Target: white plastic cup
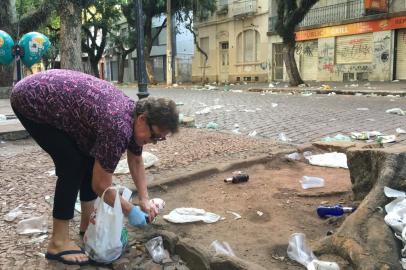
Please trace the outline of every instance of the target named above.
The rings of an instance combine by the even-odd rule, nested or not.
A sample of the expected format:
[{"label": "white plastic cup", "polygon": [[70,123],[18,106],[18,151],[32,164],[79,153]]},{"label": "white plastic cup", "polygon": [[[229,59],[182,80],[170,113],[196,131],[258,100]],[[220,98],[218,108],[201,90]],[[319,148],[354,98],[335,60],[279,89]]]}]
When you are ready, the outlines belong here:
[{"label": "white plastic cup", "polygon": [[323,187],[325,186],[325,182],[323,178],[316,177],[310,176],[303,176],[301,180],[300,181],[301,184],[303,189],[306,189]]}]

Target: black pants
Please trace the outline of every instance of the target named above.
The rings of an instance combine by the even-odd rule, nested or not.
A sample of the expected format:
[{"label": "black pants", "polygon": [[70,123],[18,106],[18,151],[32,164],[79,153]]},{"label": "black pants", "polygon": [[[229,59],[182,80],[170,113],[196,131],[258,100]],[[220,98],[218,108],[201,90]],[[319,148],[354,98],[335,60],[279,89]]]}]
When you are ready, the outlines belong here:
[{"label": "black pants", "polygon": [[91,186],[92,173],[94,162],[94,158],[82,152],[78,147],[74,140],[66,133],[49,125],[37,123],[25,117],[15,109],[13,108],[16,115],[24,127],[41,148],[50,155],[55,165],[55,171],[58,178],[56,184],[54,200],[53,217],[62,220],[68,220],[73,218],[74,212],[74,207],[79,189],[80,191],[80,201],[93,201],[97,196]]}]

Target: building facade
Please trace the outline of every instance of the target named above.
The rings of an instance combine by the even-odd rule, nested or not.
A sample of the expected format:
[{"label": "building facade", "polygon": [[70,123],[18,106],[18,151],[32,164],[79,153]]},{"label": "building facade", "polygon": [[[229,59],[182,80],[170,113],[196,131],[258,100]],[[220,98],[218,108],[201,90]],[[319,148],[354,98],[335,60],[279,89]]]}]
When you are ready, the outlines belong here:
[{"label": "building facade", "polygon": [[[175,22],[176,29],[173,33],[173,46],[175,82],[191,82],[191,70],[193,51],[193,36],[182,22]],[[151,49],[150,56],[152,60],[155,80],[158,82],[166,82],[166,36],[167,30],[165,26],[155,40]],[[118,60],[113,48],[107,48],[107,52],[101,62],[104,72],[104,79],[111,81],[118,81]],[[124,65],[124,77],[123,82],[128,83],[137,82],[137,51],[135,50],[130,54],[128,55]],[[165,19],[165,16],[159,16],[152,19],[152,31],[153,35],[162,24]],[[129,31],[127,21],[123,20],[117,23],[120,25],[120,32],[124,34]]]},{"label": "building facade", "polygon": [[192,63],[192,80],[195,82],[201,82],[204,76],[207,82],[229,83],[243,81],[268,81],[268,66],[267,57],[268,45],[267,28],[269,11],[268,10],[268,0],[219,0],[217,3],[217,11],[213,14],[204,19],[195,20],[195,30],[198,35],[198,42],[203,51],[207,53],[208,57],[207,64],[204,56],[195,47],[195,52]]},{"label": "building facade", "polygon": [[[296,43],[295,58],[302,78],[307,81],[390,81],[395,79],[406,80],[406,0],[320,0],[309,12],[299,26],[296,33]],[[281,38],[275,32],[275,26],[277,10],[276,0],[270,0],[269,35],[269,57],[270,67],[268,77],[270,81],[287,80],[287,76],[282,58],[282,52],[283,46]]]}]

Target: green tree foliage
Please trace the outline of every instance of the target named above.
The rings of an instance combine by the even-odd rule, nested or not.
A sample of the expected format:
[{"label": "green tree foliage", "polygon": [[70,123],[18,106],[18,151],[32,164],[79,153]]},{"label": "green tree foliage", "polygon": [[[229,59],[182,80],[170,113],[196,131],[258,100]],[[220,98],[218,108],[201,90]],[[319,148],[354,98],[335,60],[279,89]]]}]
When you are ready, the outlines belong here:
[{"label": "green tree foliage", "polygon": [[284,45],[283,57],[287,72],[289,77],[289,81],[290,85],[295,86],[303,83],[303,82],[298,71],[296,62],[294,57],[295,39],[295,30],[300,22],[302,21],[308,12],[319,0],[277,0],[277,21],[275,27],[277,33],[282,37]]},{"label": "green tree foliage", "polygon": [[94,76],[99,77],[99,73],[98,64],[103,55],[107,42],[107,36],[109,32],[112,33],[111,28],[113,30],[116,24],[120,19],[121,13],[121,0],[95,0],[92,4],[85,8],[83,13],[82,34],[82,46],[83,52],[87,53],[91,67],[91,71]]}]

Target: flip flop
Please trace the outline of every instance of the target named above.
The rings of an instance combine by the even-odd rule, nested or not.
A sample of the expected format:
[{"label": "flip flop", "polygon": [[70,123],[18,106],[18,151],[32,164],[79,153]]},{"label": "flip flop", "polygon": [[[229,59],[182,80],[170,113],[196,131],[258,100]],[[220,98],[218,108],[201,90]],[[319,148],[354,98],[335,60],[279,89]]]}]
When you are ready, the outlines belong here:
[{"label": "flip flop", "polygon": [[75,254],[84,254],[86,253],[82,250],[67,250],[56,254],[52,254],[48,252],[45,254],[45,258],[49,260],[55,260],[67,265],[78,265],[80,266],[89,264],[89,259],[86,261],[81,262],[77,261],[72,261],[64,259],[62,256],[66,255]]}]

